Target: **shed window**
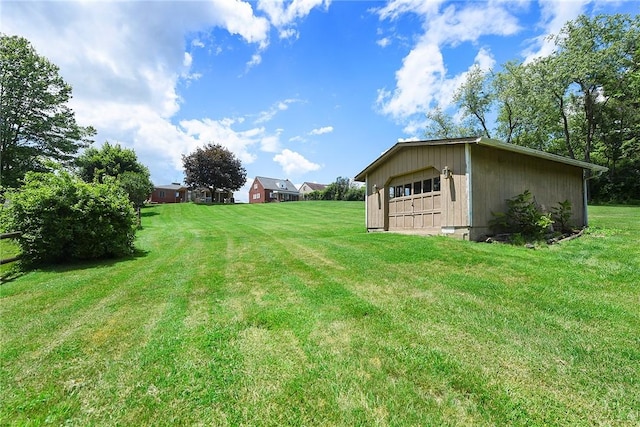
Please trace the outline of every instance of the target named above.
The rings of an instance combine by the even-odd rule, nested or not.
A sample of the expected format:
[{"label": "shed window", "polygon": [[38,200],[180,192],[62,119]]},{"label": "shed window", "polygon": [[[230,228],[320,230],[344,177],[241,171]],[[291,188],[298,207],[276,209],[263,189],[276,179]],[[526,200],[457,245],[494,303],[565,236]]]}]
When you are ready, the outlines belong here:
[{"label": "shed window", "polygon": [[390,188],[389,186],[389,198],[393,198],[395,197],[395,193],[394,188],[392,185]]},{"label": "shed window", "polygon": [[404,196],[410,196],[411,194],[411,184],[405,184],[404,187]]},{"label": "shed window", "polygon": [[413,183],[413,194],[421,194],[422,192],[422,182],[420,181],[418,181]]},{"label": "shed window", "polygon": [[440,187],[440,177],[434,177],[433,180],[433,191],[435,192],[439,192],[441,188]]},{"label": "shed window", "polygon": [[164,191],[160,191],[159,193],[159,197],[162,198],[166,197],[165,196],[165,192]]},{"label": "shed window", "polygon": [[395,189],[395,193],[396,197],[402,197],[403,193],[403,187],[401,186],[396,186]]},{"label": "shed window", "polygon": [[432,190],[432,180],[430,179],[428,179],[423,181],[423,189],[424,193],[430,193]]}]

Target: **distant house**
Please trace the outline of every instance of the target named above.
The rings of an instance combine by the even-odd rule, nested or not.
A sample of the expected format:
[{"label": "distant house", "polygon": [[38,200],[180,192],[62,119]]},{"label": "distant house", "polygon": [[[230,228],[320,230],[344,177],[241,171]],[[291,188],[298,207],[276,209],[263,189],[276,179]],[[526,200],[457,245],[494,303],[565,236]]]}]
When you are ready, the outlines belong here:
[{"label": "distant house", "polygon": [[306,196],[310,193],[316,191],[320,191],[324,190],[327,186],[328,185],[323,184],[304,182],[300,187],[298,190],[300,197],[302,200],[306,200]]},{"label": "distant house", "polygon": [[216,189],[212,194],[210,189],[206,188],[197,188],[189,191],[189,200],[196,203],[235,203],[234,196],[232,191],[221,189]]},{"label": "distant house", "polygon": [[572,208],[572,226],[587,226],[587,181],[590,177],[606,171],[604,167],[515,145],[484,138],[461,138],[456,139],[398,142],[374,161],[355,177],[355,181],[366,182],[366,226],[369,231],[402,231],[412,233],[453,235],[465,239],[478,240],[490,232],[489,225],[493,212],[506,212],[506,201],[528,190],[535,196],[537,203],[548,210],[566,200],[570,201]]},{"label": "distant house", "polygon": [[287,179],[277,179],[257,176],[251,185],[249,192],[249,203],[256,203],[283,202],[290,201],[299,201],[299,193],[294,184]]},{"label": "distant house", "polygon": [[184,186],[179,183],[172,183],[172,184],[156,186],[153,191],[149,200],[153,203],[180,203],[188,201],[188,188]]}]

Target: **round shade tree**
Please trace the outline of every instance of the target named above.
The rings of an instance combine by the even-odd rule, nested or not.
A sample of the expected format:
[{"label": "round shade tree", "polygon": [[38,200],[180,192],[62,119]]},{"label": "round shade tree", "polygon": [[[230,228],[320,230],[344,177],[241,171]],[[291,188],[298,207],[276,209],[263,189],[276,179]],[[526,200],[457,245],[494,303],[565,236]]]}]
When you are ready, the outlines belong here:
[{"label": "round shade tree", "polygon": [[208,188],[213,196],[216,189],[221,190],[235,191],[241,188],[246,182],[246,171],[242,166],[241,161],[230,151],[224,147],[218,144],[207,144],[202,148],[198,148],[192,153],[188,155],[183,155],[182,159],[185,172],[185,182],[190,188],[203,187]]},{"label": "round shade tree", "polygon": [[78,175],[86,182],[103,182],[110,177],[115,178],[120,185],[127,193],[131,201],[138,210],[143,206],[145,201],[153,191],[154,187],[150,179],[150,174],[148,168],[139,162],[135,150],[122,147],[118,144],[113,145],[106,141],[100,149],[93,147],[86,149],[75,161]]}]

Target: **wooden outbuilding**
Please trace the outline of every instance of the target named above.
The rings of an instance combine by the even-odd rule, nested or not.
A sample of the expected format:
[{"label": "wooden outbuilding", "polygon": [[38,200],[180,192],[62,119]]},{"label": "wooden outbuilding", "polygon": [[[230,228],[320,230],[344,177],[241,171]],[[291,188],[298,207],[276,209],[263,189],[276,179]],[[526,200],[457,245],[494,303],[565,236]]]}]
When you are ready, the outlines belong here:
[{"label": "wooden outbuilding", "polygon": [[366,226],[368,231],[391,231],[438,235],[453,235],[464,239],[479,240],[490,233],[489,222],[493,217],[491,212],[506,212],[506,201],[528,190],[533,194],[538,204],[548,210],[567,200],[571,202],[572,210],[571,224],[576,227],[587,226],[587,180],[608,169],[600,166],[524,147],[484,138],[467,138],[398,142],[354,177],[356,181],[364,182],[366,186]]}]

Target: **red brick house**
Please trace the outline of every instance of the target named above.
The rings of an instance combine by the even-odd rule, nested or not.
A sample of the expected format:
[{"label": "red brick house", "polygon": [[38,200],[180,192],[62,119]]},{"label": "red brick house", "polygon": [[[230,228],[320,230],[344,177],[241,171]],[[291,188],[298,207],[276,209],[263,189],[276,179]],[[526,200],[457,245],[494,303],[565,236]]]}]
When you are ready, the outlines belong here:
[{"label": "red brick house", "polygon": [[188,201],[188,188],[184,186],[179,183],[172,183],[172,184],[157,186],[154,189],[149,200],[153,203],[180,203]]},{"label": "red brick house", "polygon": [[249,192],[249,203],[267,203],[274,202],[299,201],[299,193],[294,184],[286,178],[286,180],[263,177],[256,177],[251,186]]}]

